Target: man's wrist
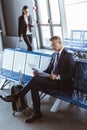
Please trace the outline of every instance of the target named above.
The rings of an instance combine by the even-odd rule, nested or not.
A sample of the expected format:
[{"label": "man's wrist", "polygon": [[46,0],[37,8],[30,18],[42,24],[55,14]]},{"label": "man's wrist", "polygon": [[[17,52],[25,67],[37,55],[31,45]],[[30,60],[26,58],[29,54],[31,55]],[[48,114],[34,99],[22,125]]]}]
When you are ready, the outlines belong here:
[{"label": "man's wrist", "polygon": [[56,80],[61,80],[61,78],[59,74],[56,78]]}]

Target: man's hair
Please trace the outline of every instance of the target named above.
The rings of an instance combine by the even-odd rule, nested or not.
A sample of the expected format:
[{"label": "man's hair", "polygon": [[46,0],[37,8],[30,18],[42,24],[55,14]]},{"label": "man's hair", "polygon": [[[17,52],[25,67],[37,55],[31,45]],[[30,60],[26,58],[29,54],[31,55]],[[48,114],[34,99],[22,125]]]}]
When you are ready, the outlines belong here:
[{"label": "man's hair", "polygon": [[61,38],[58,36],[52,36],[50,39],[50,41],[56,40],[60,40],[61,42]]},{"label": "man's hair", "polygon": [[22,13],[23,15],[23,11],[29,8],[28,7],[27,5],[24,5],[22,9]]}]

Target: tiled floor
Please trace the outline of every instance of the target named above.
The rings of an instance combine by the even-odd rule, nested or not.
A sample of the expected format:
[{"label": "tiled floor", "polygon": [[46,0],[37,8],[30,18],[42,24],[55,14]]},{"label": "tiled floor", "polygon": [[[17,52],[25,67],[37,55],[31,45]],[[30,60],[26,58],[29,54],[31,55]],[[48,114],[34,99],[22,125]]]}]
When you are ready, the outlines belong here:
[{"label": "tiled floor", "polygon": [[[50,109],[55,99],[51,98],[49,99],[47,95],[45,98],[41,100],[41,109],[43,114],[43,118],[36,121],[32,123],[28,124],[27,124],[23,121],[31,114],[31,110],[26,110],[25,112],[27,113],[16,113],[16,116],[13,116],[12,114],[12,110],[11,103],[9,103],[5,102],[0,99],[0,130],[87,130],[87,110],[79,108],[75,106],[69,105],[69,104],[62,101],[62,103],[59,110],[55,113],[50,112]],[[5,93],[7,94],[10,93],[10,89],[3,89],[5,90],[0,90],[0,94]],[[31,98],[30,97],[30,93],[27,94],[28,101],[29,99],[28,105],[32,108]]]}]

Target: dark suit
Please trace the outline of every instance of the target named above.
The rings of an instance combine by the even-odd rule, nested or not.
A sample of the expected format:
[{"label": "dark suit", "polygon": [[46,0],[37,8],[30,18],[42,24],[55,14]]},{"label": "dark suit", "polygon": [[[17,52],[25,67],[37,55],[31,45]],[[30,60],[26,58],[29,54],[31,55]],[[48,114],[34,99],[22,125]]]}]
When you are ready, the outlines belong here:
[{"label": "dark suit", "polygon": [[[32,44],[31,46],[32,40],[32,34],[28,35],[26,35],[27,27],[27,25],[24,19],[24,17],[25,16],[21,15],[18,20],[18,32],[19,38],[22,34],[23,36],[23,38],[28,48],[28,50],[32,51]],[[28,21],[29,31],[32,32],[31,27],[33,27],[32,24],[32,19],[30,14],[28,17]]]},{"label": "dark suit", "polygon": [[[25,86],[23,90],[19,92],[19,95],[25,95],[30,89],[31,91],[33,103],[34,112],[37,113],[41,112],[40,111],[40,105],[39,90],[47,90],[45,89],[55,90],[68,91],[72,90],[72,79],[74,71],[74,67],[75,63],[71,54],[69,53],[64,49],[61,54],[56,68],[56,73],[54,74],[59,74],[61,78],[61,80],[52,80],[49,78],[42,77],[38,76],[34,76],[29,83]],[[53,64],[55,56],[55,52],[52,56],[51,62],[50,63],[48,67],[45,71],[46,72],[50,74],[51,74],[51,72],[53,68]]]},{"label": "dark suit", "polygon": [[[69,90],[73,88],[71,88],[72,84],[72,79],[74,71],[74,66],[75,62],[74,61],[71,53],[69,53],[64,49],[61,54],[56,68],[55,73],[55,74],[59,74],[61,78],[59,85],[61,90],[63,88],[65,90]],[[51,71],[52,69],[55,56],[55,53],[54,53],[51,60],[50,64],[46,70],[44,70],[46,71],[44,72],[51,73]]]}]

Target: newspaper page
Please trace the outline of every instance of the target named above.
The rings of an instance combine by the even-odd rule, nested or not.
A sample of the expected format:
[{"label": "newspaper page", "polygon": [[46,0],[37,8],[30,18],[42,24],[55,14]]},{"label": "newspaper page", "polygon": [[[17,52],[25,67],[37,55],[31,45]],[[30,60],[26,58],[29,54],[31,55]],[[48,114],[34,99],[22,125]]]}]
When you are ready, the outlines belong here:
[{"label": "newspaper page", "polygon": [[38,71],[36,72],[40,75],[39,76],[45,77],[49,77],[49,74],[40,70],[40,69],[34,67],[36,66],[32,65],[29,64],[29,65],[33,71]]}]

